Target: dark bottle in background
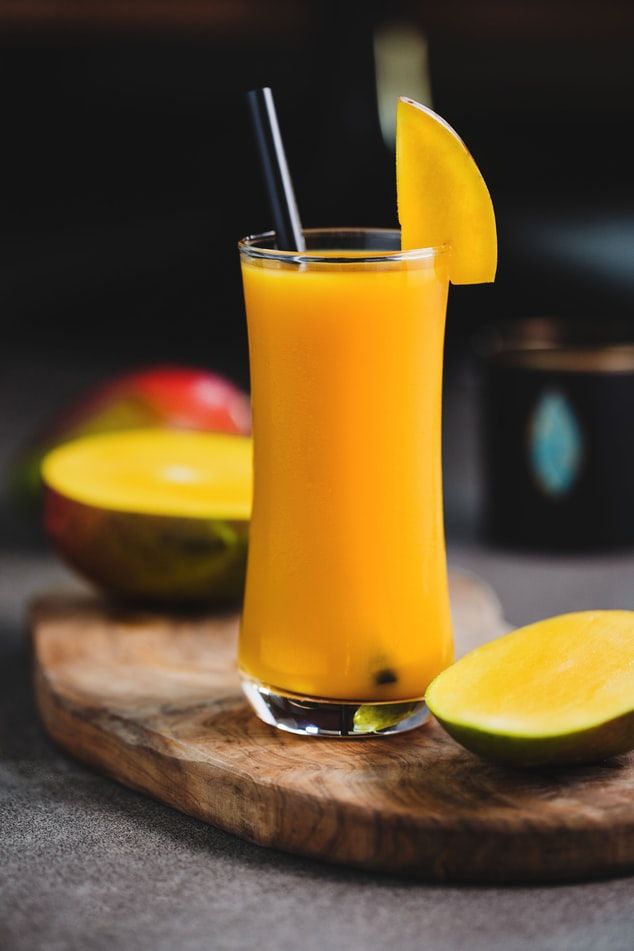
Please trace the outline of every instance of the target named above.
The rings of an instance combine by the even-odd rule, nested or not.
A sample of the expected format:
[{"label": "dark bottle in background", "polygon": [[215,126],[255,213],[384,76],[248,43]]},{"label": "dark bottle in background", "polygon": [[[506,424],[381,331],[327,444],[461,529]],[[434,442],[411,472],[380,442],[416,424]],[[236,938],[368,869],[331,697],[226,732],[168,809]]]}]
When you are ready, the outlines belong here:
[{"label": "dark bottle in background", "polygon": [[514,322],[486,332],[478,341],[482,389],[482,450],[485,534],[491,542],[507,545],[564,551],[634,545],[634,336],[630,338],[631,328],[545,319]]}]

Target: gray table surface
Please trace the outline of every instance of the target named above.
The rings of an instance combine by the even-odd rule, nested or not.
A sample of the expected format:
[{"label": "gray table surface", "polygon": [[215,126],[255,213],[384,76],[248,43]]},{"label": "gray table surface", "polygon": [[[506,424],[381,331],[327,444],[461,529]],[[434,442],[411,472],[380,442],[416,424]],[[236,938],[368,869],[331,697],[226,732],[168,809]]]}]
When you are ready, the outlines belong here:
[{"label": "gray table surface", "polygon": [[[322,949],[469,951],[548,949],[579,951],[629,951],[634,945],[634,878],[541,887],[439,886],[340,868],[254,847],[128,790],[72,761],[49,742],[39,725],[32,699],[24,628],[26,604],[36,591],[70,580],[59,564],[46,552],[25,546],[6,529],[0,553],[0,948],[7,951],[89,951],[116,948],[126,951],[191,951],[258,948],[285,951]],[[509,621],[519,624],[565,610],[601,607],[634,608],[634,553],[561,558],[487,550],[466,532],[450,532],[450,564],[476,572],[496,588]],[[0,382],[0,420],[11,420],[0,454],[0,464],[45,399],[46,385],[37,399],[26,397],[19,360]],[[468,466],[448,466],[454,480],[448,488],[449,506],[458,524],[461,506],[468,508],[474,477]],[[461,452],[470,440],[469,399],[447,414],[450,428],[459,427]],[[67,377],[58,362],[45,380],[62,388]]]}]

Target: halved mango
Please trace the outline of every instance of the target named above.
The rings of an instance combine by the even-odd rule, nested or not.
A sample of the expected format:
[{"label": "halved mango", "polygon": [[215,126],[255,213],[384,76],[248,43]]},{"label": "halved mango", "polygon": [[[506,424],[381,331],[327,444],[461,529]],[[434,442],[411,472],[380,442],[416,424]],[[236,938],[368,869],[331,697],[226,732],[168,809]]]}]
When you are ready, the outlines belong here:
[{"label": "halved mango", "polygon": [[79,438],[47,453],[41,469],[45,486],[45,526],[55,548],[77,571],[107,591],[122,596],[155,601],[186,602],[216,602],[237,600],[243,591],[252,488],[252,445],[250,437],[215,433],[167,430],[157,428],[95,435]]},{"label": "halved mango", "polygon": [[582,611],[556,616],[516,630],[472,651],[435,678],[425,695],[428,707],[451,736],[468,749],[490,760],[518,766],[551,766],[592,763],[634,749],[634,611]]},{"label": "halved mango", "polygon": [[449,269],[451,282],[455,284],[472,284],[494,281],[497,265],[497,239],[495,217],[489,191],[475,162],[462,140],[447,122],[430,109],[410,99],[400,98],[397,111],[397,186],[398,212],[404,250],[449,245],[451,250]]}]

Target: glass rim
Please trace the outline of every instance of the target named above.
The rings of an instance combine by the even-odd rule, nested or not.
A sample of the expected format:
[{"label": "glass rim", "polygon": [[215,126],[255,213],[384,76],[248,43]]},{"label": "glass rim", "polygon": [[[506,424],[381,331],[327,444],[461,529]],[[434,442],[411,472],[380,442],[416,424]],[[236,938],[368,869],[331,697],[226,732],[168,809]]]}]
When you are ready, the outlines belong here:
[{"label": "glass rim", "polygon": [[[238,247],[241,255],[254,259],[303,264],[320,263],[353,263],[357,264],[368,263],[399,262],[430,260],[449,250],[449,243],[423,248],[390,251],[385,249],[318,249],[302,251],[286,250],[263,247],[262,244],[276,237],[274,229],[269,231],[246,236],[238,241]],[[324,236],[336,236],[371,235],[400,236],[400,230],[395,228],[353,227],[334,227],[330,228],[310,228],[302,229],[302,233],[307,237]]]}]

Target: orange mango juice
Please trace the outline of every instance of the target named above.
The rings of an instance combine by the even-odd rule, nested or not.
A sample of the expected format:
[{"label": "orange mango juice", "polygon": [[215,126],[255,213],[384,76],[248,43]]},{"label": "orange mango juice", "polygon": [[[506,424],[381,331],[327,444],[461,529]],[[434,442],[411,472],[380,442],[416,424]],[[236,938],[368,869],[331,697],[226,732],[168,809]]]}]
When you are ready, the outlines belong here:
[{"label": "orange mango juice", "polygon": [[444,329],[448,284],[447,253],[432,250],[361,260],[303,262],[241,257],[249,339],[254,447],[254,493],[239,661],[243,674],[280,693],[332,700],[375,702],[422,698],[430,681],[453,660],[443,524],[441,469],[441,391]]}]

